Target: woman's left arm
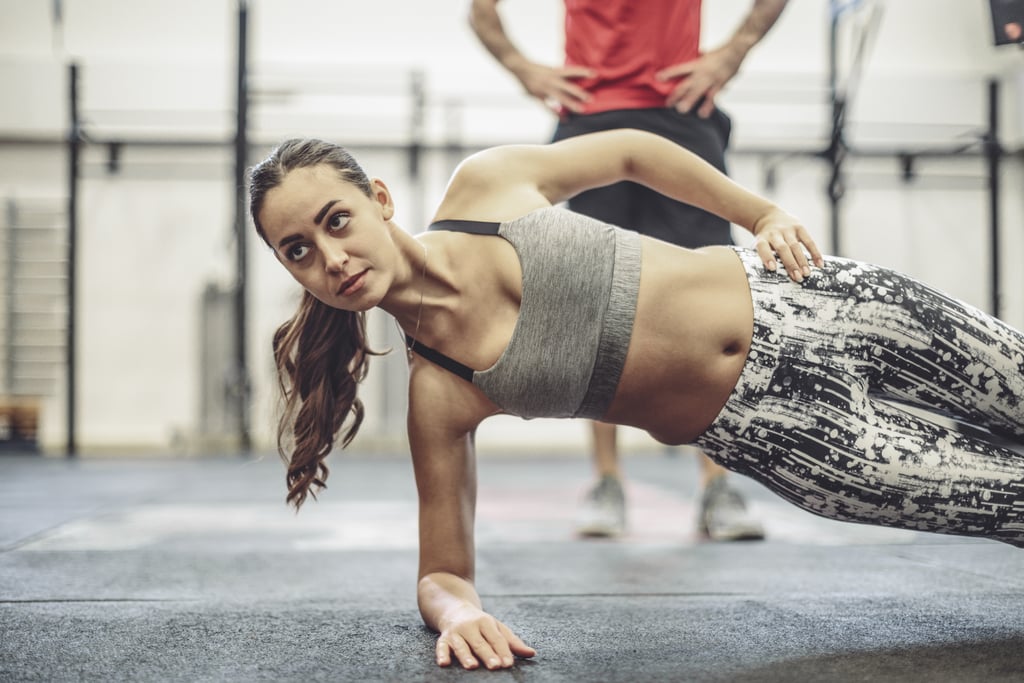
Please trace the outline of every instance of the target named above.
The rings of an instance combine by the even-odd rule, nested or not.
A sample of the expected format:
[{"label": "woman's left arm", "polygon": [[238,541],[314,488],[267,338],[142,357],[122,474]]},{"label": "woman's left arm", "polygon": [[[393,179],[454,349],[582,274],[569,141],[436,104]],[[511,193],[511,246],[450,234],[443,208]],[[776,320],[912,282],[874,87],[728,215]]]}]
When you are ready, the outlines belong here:
[{"label": "woman's left arm", "polygon": [[[749,230],[755,237],[755,247],[769,271],[776,269],[776,253],[790,276],[798,282],[811,273],[804,247],[815,264],[822,265],[822,256],[812,237],[798,220],[768,200],[749,191],[693,153],[658,135],[635,130],[619,130],[572,138],[550,146],[541,154],[551,159],[539,164],[549,176],[547,183],[551,190],[567,197],[582,191],[580,183],[606,184],[620,180],[628,180],[642,184],[676,200],[696,206]],[[594,169],[579,179],[580,168]],[[576,181],[571,169],[576,169]]]},{"label": "woman's left arm", "polygon": [[770,201],[746,189],[693,153],[657,135],[636,131],[622,131],[624,140],[616,143],[623,145],[627,179],[640,183],[675,199],[704,209],[750,231],[755,237],[754,245],[768,270],[776,270],[776,253],[791,277],[798,282],[811,273],[805,247],[815,265],[822,266],[822,256],[815,242],[800,221]]},{"label": "woman's left arm", "polygon": [[490,194],[496,203],[509,195],[526,198],[533,193],[549,203],[556,204],[589,189],[627,180],[642,184],[679,201],[699,207],[747,229],[756,237],[755,246],[769,271],[776,269],[776,253],[792,278],[798,281],[810,272],[806,250],[815,264],[821,265],[822,257],[815,242],[799,221],[768,200],[749,191],[691,152],[660,136],[638,130],[623,129],[582,135],[547,145],[519,145],[493,148],[469,158],[460,169],[453,183],[462,175],[464,184],[479,195]]}]

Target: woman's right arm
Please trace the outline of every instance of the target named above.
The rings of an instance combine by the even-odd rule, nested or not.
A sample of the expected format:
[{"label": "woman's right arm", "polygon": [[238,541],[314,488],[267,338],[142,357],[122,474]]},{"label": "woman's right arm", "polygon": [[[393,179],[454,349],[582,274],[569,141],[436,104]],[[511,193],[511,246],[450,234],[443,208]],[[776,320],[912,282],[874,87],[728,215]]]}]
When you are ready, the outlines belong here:
[{"label": "woman's right arm", "polygon": [[460,379],[416,357],[411,368],[408,426],[419,498],[419,521],[420,563],[417,594],[420,611],[426,625],[439,633],[435,653],[437,664],[446,667],[454,659],[468,670],[482,665],[489,669],[506,668],[513,665],[515,656],[530,657],[536,653],[505,625],[484,611],[474,585],[475,566],[474,531],[476,489],[476,472],[473,440],[476,426],[492,410]]}]

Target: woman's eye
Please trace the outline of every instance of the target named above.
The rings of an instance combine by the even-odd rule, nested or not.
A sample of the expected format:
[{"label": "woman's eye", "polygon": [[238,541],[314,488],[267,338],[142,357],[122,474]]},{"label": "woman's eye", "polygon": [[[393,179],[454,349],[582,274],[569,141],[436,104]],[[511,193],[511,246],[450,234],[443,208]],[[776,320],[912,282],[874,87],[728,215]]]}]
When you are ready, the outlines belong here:
[{"label": "woman's eye", "polygon": [[287,257],[293,261],[300,261],[309,253],[309,247],[304,245],[297,245],[288,250]]},{"label": "woman's eye", "polygon": [[349,221],[350,217],[347,213],[336,213],[330,217],[327,226],[330,231],[338,231],[346,227]]}]

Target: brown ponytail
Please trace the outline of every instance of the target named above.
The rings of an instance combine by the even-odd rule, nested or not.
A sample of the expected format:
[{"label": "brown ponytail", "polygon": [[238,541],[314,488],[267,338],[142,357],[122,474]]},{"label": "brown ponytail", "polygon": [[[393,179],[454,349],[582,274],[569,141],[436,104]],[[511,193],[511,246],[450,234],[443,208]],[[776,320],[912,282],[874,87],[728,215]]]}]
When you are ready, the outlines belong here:
[{"label": "brown ponytail", "polygon": [[[324,461],[341,432],[347,417],[352,419],[341,435],[341,447],[347,446],[356,435],[364,416],[363,406],[357,395],[358,384],[366,377],[369,356],[378,354],[367,345],[364,314],[340,310],[324,304],[305,291],[296,315],[279,327],[273,336],[273,349],[284,406],[278,427],[277,443],[279,453],[287,465],[287,502],[299,510],[308,495],[314,496],[326,486],[329,470]],[[259,221],[259,214],[267,192],[280,184],[290,170],[321,164],[334,166],[345,181],[353,183],[369,197],[371,193],[369,180],[357,162],[340,146],[318,140],[290,140],[283,143],[267,158],[250,170],[250,210],[257,231],[266,243],[266,235]]]},{"label": "brown ponytail", "polygon": [[357,385],[365,378],[372,349],[367,346],[365,330],[365,314],[345,311],[326,306],[305,291],[298,313],[277,329],[272,341],[280,388],[285,402],[278,428],[278,450],[287,464],[288,503],[300,508],[309,492],[313,496],[324,487],[329,470],[324,461],[343,427],[346,417],[351,416],[351,422],[340,438],[342,447],[347,446],[357,433],[364,416],[363,404],[357,396]]}]

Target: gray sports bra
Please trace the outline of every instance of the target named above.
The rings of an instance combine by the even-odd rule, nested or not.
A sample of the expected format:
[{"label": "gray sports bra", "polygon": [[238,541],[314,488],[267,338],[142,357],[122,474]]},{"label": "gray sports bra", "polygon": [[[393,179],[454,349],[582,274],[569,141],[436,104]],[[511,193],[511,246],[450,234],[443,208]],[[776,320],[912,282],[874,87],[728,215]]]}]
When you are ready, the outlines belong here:
[{"label": "gray sports bra", "polygon": [[511,339],[495,365],[477,372],[407,336],[407,341],[414,352],[471,382],[505,412],[525,418],[548,417],[602,418],[613,400],[632,333],[640,275],[640,235],[554,206],[540,209],[516,219],[501,223],[449,220],[432,223],[429,230],[447,230],[502,237],[512,244],[520,261],[523,276],[521,309]]}]

